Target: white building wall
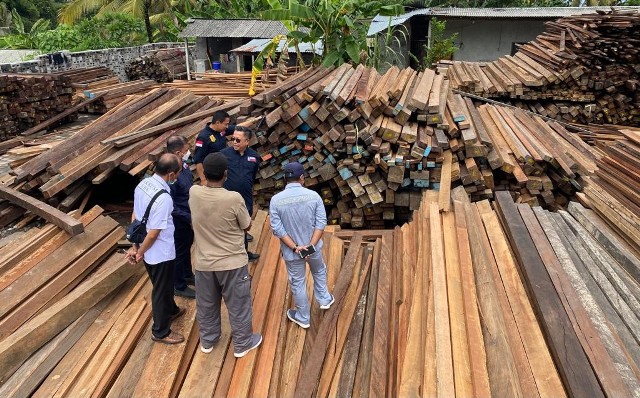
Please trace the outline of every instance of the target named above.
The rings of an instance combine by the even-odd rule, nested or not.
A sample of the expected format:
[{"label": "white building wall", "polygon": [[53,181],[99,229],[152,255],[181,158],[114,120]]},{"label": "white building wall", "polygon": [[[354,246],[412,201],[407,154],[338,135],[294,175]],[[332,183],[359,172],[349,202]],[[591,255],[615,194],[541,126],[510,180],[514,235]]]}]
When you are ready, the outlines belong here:
[{"label": "white building wall", "polygon": [[446,19],[445,37],[449,37],[454,33],[459,33],[456,43],[460,48],[453,56],[453,60],[472,61],[489,61],[494,60],[501,56],[510,54],[514,42],[521,43],[531,41],[544,30],[544,21],[540,20],[490,20],[480,19],[476,20],[464,19]]}]

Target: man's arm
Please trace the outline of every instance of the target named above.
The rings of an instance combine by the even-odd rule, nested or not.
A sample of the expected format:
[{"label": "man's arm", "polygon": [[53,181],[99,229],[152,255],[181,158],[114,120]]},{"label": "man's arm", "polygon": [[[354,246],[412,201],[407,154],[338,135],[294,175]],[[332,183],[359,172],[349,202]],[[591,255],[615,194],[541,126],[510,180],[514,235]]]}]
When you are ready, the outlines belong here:
[{"label": "man's arm", "polygon": [[279,238],[286,246],[298,254],[299,248],[293,240],[288,234],[285,229],[280,217],[277,211],[274,206],[270,206],[269,213],[270,221],[270,225],[273,232],[275,236]]},{"label": "man's arm", "polygon": [[315,246],[319,242],[323,235],[324,229],[327,222],[326,213],[322,199],[318,196],[316,203],[315,214],[314,227],[314,231],[311,240],[309,244]]},{"label": "man's arm", "polygon": [[199,177],[200,181],[200,185],[205,186],[206,184],[206,178],[204,174],[204,169],[202,163],[196,163],[196,172]]},{"label": "man's arm", "polygon": [[140,262],[143,258],[146,251],[154,244],[157,239],[159,235],[161,230],[157,229],[152,229],[148,231],[148,232],[144,240],[140,246],[135,245],[130,248],[126,254],[129,262],[133,264]]}]

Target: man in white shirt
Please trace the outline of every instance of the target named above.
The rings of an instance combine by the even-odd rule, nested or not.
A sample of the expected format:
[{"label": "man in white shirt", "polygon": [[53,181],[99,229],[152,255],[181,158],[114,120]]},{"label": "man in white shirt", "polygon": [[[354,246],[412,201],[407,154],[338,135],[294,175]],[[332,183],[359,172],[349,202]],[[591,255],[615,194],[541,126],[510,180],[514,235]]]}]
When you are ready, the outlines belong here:
[{"label": "man in white shirt", "polygon": [[163,154],[156,163],[154,175],[141,181],[134,191],[134,211],[131,219],[142,220],[148,206],[155,194],[162,190],[166,192],[158,196],[151,206],[149,216],[146,224],[147,234],[144,240],[139,246],[135,245],[127,252],[127,257],[132,264],[137,264],[142,259],[152,284],[152,309],[153,315],[152,340],[168,344],[177,344],[183,342],[184,338],[181,334],[171,331],[171,321],[184,314],[185,310],[178,307],[174,300],[174,284],[175,260],[174,227],[172,215],[173,207],[173,202],[169,193],[170,189],[169,185],[175,182],[181,170],[181,161],[175,154]]}]

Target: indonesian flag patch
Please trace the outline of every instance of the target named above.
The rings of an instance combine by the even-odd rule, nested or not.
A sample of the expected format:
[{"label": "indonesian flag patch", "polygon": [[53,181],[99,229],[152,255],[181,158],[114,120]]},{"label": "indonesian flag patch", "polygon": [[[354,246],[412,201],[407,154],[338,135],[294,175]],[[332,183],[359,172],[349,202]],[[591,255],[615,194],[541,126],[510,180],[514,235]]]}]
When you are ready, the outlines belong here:
[{"label": "indonesian flag patch", "polygon": [[252,162],[256,163],[257,161],[255,157],[251,156],[250,156],[246,159],[250,162]]},{"label": "indonesian flag patch", "polygon": [[195,144],[196,147],[202,147],[203,145],[203,141],[201,140],[197,140]]}]

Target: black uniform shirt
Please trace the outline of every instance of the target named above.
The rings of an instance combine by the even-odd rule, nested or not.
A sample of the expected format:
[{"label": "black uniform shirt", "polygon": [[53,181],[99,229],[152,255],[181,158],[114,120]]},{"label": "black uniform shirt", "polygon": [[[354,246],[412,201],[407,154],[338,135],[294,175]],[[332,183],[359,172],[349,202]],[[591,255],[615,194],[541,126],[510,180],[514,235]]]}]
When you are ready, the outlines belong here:
[{"label": "black uniform shirt", "polygon": [[227,179],[224,184],[224,188],[228,190],[240,193],[244,200],[250,215],[253,209],[253,184],[258,172],[259,166],[261,160],[259,154],[251,148],[247,148],[242,156],[241,154],[232,147],[227,147],[220,152],[224,154],[228,161]]},{"label": "black uniform shirt", "polygon": [[222,134],[210,128],[208,122],[205,127],[201,130],[197,136],[193,158],[194,164],[202,163],[208,154],[218,152],[227,147],[226,133]]}]

